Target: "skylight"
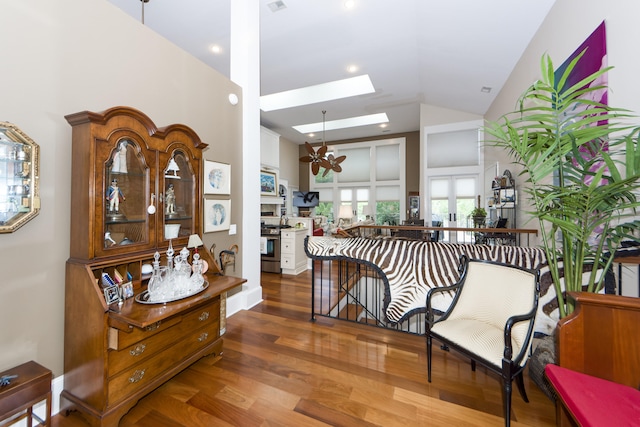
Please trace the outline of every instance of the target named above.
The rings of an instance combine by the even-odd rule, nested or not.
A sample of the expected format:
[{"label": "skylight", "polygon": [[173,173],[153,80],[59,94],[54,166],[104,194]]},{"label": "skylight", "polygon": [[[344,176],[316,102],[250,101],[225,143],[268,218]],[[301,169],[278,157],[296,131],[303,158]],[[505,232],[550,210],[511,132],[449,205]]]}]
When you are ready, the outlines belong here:
[{"label": "skylight", "polygon": [[[381,123],[385,123],[389,121],[386,113],[377,113],[379,114],[374,114],[349,118],[324,122],[324,130],[333,130],[368,125]],[[301,133],[319,132],[323,131],[323,122],[319,122],[315,123],[292,126],[294,129]]]},{"label": "skylight", "polygon": [[260,102],[261,110],[265,112],[322,102],[376,92],[368,75],[362,75],[356,77],[295,89],[267,95],[260,97]]}]

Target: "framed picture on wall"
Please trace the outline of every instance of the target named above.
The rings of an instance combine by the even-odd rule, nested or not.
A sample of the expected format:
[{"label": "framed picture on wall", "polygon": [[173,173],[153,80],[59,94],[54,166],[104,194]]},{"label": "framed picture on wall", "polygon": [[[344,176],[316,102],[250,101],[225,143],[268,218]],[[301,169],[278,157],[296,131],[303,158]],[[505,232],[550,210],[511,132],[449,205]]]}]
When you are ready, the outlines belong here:
[{"label": "framed picture on wall", "polygon": [[204,233],[228,230],[230,227],[230,210],[231,200],[214,200],[204,199]]},{"label": "framed picture on wall", "polygon": [[231,179],[230,172],[231,165],[212,161],[205,160],[204,169],[204,181],[203,186],[204,194],[215,194],[230,195],[230,183]]},{"label": "framed picture on wall", "polygon": [[260,179],[261,189],[260,191],[261,195],[274,196],[278,196],[278,189],[279,191],[277,180],[277,176],[275,172],[273,172],[262,170],[260,173]]}]

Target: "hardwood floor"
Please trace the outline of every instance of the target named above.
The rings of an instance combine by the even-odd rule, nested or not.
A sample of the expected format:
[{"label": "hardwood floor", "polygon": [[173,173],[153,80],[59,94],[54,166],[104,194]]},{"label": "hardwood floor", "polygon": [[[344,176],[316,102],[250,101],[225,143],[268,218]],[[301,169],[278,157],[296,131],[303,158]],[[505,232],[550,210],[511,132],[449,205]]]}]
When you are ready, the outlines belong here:
[{"label": "hardwood floor", "polygon": [[[120,426],[158,427],[241,426],[403,426],[411,425],[504,426],[499,378],[479,367],[476,372],[472,372],[468,361],[434,347],[433,376],[431,384],[426,380],[426,354],[424,338],[344,321],[322,318],[310,322],[310,270],[298,276],[284,276],[267,273],[262,274],[263,302],[250,310],[237,313],[228,319],[224,343],[224,355],[220,358],[203,358],[143,399],[122,418]],[[555,406],[525,374],[525,383],[530,403],[525,403],[515,389],[513,396],[512,426],[555,426]],[[58,415],[53,418],[53,427],[80,427],[86,425],[75,412],[67,416]]]}]

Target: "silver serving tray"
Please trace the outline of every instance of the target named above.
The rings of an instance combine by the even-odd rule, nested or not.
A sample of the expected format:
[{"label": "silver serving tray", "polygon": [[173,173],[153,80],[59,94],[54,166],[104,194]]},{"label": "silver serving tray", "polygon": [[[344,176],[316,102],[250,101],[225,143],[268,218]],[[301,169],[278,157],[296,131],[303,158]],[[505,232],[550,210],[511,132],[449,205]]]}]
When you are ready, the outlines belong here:
[{"label": "silver serving tray", "polygon": [[142,304],[163,304],[184,299],[198,294],[202,292],[208,288],[209,284],[207,280],[205,280],[201,288],[191,293],[187,294],[161,301],[149,301],[149,293],[147,289],[135,297],[135,301]]}]

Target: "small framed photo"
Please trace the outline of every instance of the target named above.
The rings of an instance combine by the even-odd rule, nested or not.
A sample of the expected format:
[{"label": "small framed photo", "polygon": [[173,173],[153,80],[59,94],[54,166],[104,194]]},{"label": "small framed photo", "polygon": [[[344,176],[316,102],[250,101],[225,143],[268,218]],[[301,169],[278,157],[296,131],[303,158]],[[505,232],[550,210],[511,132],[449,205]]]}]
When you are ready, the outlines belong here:
[{"label": "small framed photo", "polygon": [[230,185],[231,177],[231,165],[212,161],[205,160],[204,169],[204,181],[203,185],[204,189],[204,194],[215,194],[230,195],[231,193]]},{"label": "small framed photo", "polygon": [[204,199],[204,233],[228,230],[230,227],[230,212],[231,200],[214,200]]},{"label": "small framed photo", "polygon": [[107,305],[110,305],[116,302],[120,299],[119,289],[117,285],[113,285],[115,286],[109,286],[105,288],[104,289],[104,294]]},{"label": "small framed photo", "polygon": [[265,171],[264,170],[260,172],[261,189],[260,191],[261,195],[274,196],[278,196],[277,176],[275,172]]},{"label": "small framed photo", "polygon": [[121,285],[121,294],[123,299],[127,299],[133,297],[134,295],[133,286],[132,282],[126,282]]}]

